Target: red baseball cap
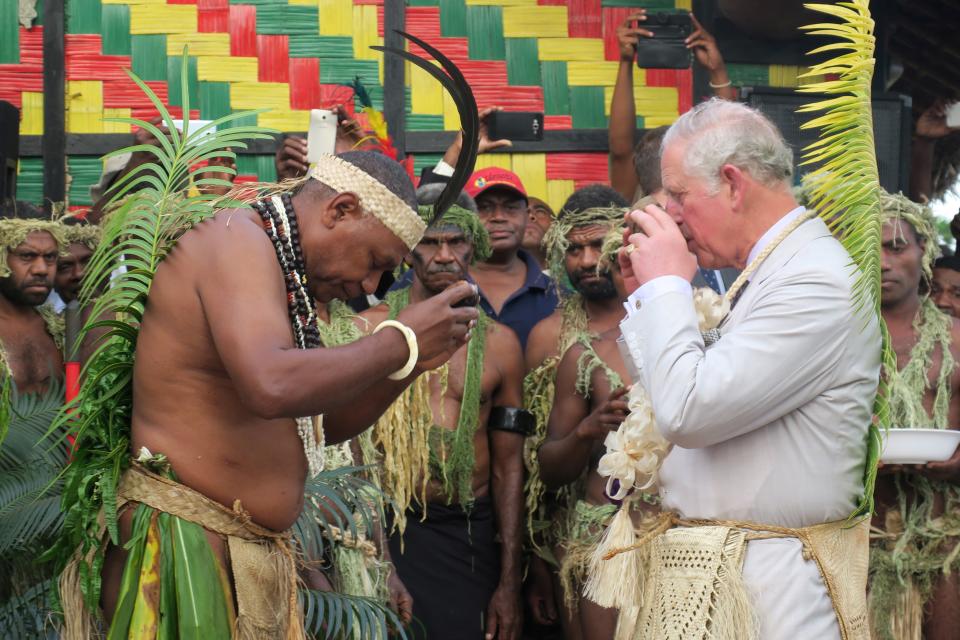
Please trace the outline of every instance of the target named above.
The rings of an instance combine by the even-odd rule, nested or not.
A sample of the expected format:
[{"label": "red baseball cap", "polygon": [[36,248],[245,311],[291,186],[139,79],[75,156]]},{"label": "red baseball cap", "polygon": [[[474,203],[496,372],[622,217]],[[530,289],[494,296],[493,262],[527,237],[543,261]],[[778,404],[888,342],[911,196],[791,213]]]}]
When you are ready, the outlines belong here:
[{"label": "red baseball cap", "polygon": [[500,187],[509,189],[516,192],[524,198],[528,197],[520,179],[514,172],[498,167],[489,167],[474,172],[467,183],[464,190],[473,198],[493,187]]}]

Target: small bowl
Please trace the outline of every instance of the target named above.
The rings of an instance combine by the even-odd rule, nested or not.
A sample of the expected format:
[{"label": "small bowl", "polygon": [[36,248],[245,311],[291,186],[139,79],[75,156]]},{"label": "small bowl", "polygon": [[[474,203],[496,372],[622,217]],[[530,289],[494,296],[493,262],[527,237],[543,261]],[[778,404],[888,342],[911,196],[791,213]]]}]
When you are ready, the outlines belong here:
[{"label": "small bowl", "polygon": [[942,462],[951,458],[960,443],[960,431],[945,429],[917,428],[891,428],[883,435],[884,445],[881,456],[881,461],[885,464],[925,464],[929,462]]}]

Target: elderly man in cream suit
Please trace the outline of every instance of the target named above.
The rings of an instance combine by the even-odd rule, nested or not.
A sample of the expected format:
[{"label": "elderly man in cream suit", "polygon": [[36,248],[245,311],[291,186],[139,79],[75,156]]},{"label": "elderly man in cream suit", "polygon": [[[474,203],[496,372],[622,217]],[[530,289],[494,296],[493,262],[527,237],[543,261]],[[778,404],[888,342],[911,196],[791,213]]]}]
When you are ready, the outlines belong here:
[{"label": "elderly man in cream suit", "polygon": [[[849,255],[823,222],[798,206],[791,194],[792,154],[773,124],[757,112],[741,104],[712,100],[683,115],[670,129],[663,141],[661,169],[668,200],[665,212],[653,205],[630,215],[643,232],[631,235],[619,258],[631,294],[621,329],[632,361],[652,399],[658,430],[674,446],[659,471],[662,506],[683,518],[744,521],[794,528],[847,519],[862,498],[867,431],[879,378],[881,341],[877,319],[854,310],[852,287],[858,274]],[[764,640],[840,639],[842,629],[817,564],[806,557],[799,539],[787,537],[747,542],[742,575]],[[746,282],[719,331],[721,337],[707,347],[699,330],[689,285],[699,263],[700,267],[743,269]],[[843,637],[864,637],[864,619],[846,624]],[[850,562],[865,562],[864,551]]]}]

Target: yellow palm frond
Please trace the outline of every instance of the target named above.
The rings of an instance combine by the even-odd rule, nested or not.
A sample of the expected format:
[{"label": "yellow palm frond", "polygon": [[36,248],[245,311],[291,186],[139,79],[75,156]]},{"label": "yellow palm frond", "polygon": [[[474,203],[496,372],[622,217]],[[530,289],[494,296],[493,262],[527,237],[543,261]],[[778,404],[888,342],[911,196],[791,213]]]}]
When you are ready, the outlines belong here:
[{"label": "yellow palm frond", "polygon": [[[807,8],[835,18],[835,22],[813,24],[802,28],[806,33],[838,40],[815,49],[810,54],[837,52],[834,57],[814,65],[802,77],[825,76],[829,79],[805,85],[797,90],[806,93],[827,94],[825,98],[803,106],[797,111],[817,115],[803,125],[803,129],[820,129],[820,139],[804,148],[804,164],[819,165],[804,181],[811,205],[841,240],[860,272],[854,286],[854,307],[859,312],[878,316],[883,336],[883,359],[886,364],[893,358],[888,335],[880,311],[880,278],[882,221],[879,178],[874,142],[871,95],[875,41],[868,0],[850,0],[833,4],[805,4]],[[870,426],[863,498],[855,515],[872,512],[876,470],[882,445],[879,429],[875,424]],[[887,406],[882,383],[873,409],[880,424],[886,424]]]}]

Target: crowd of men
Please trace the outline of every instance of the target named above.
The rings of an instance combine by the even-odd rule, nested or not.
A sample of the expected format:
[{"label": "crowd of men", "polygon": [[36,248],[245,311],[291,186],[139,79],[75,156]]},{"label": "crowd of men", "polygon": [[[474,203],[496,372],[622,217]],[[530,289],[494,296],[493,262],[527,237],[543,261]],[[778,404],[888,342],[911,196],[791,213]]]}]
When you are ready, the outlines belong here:
[{"label": "crowd of men", "polygon": [[[291,348],[286,291],[260,221],[266,214],[244,209],[217,216],[186,234],[155,279],[137,348],[133,448],[165,453],[179,482],[223,505],[240,504],[253,522],[274,532],[288,529],[302,510],[305,469],[297,436],[287,431],[290,416],[324,415],[328,464],[368,464],[395,508],[367,537],[385,570],[382,585],[355,594],[383,597],[417,638],[614,638],[625,615],[583,597],[591,558],[618,507],[597,467],[607,438],[629,415],[628,391],[637,382],[660,394],[656,412],[677,417],[660,488],[629,504],[638,531],[664,509],[715,520],[763,522],[796,529],[848,517],[862,493],[863,440],[879,376],[880,329],[834,305],[849,292],[848,257],[820,220],[808,221],[792,195],[792,159],[774,126],[736,101],[715,42],[699,25],[689,44],[718,96],[674,127],[648,130],[636,146],[632,75],[637,38],[648,37],[640,10],[620,27],[621,65],[610,109],[610,184],[578,188],[556,212],[508,169],[476,170],[455,204],[413,243],[363,213],[365,196],[334,185],[338,172],[359,170],[426,221],[460,154],[458,138],[415,187],[396,164],[358,145],[355,122],[342,123],[336,150],[343,162],[328,181],[310,171],[303,138],[285,137],[276,153],[277,180],[301,180],[285,207],[297,211],[303,250],[325,259],[308,274],[321,323],[322,364]],[[897,364],[883,372],[895,425],[960,429],[960,258],[941,254],[930,210],[900,194],[885,195],[880,306]],[[960,448],[947,462],[880,467],[870,563],[870,623],[877,638],[953,638],[960,627],[960,585],[952,552],[960,540]],[[141,150],[104,174],[91,212],[53,223],[29,203],[9,203],[0,219],[0,355],[18,394],[41,394],[64,375],[63,313],[79,297],[112,183],[150,158]],[[855,637],[796,540],[767,539],[748,542],[743,576],[756,597],[761,637]],[[752,359],[722,361],[723,337],[707,360],[666,362],[648,357],[654,348],[706,349],[698,336],[669,335],[658,327],[683,327],[691,283],[725,294],[765,245],[771,246],[778,275],[759,271],[732,301],[730,336],[743,332],[735,348]],[[102,605],[107,622],[123,597],[124,541],[106,552]],[[694,171],[688,149],[707,144],[737,152],[709,179]],[[789,316],[811,335],[771,346],[778,319]],[[335,558],[310,580],[324,588],[343,588]],[[698,257],[646,274],[654,252]],[[229,567],[234,541],[207,533],[216,559]],[[405,331],[378,331],[399,324],[416,333],[420,357],[409,370]],[[941,114],[925,114],[922,134],[943,135]],[[795,299],[764,298],[780,277]],[[507,146],[480,129],[481,153]],[[624,232],[628,213],[653,245]],[[120,513],[122,536],[129,536],[133,510]],[[707,186],[712,179],[727,185],[728,201]],[[748,156],[755,146],[774,150],[760,161]],[[803,365],[778,373],[783,358]],[[159,144],[143,130],[138,143]],[[670,219],[684,232],[670,236]]]}]

